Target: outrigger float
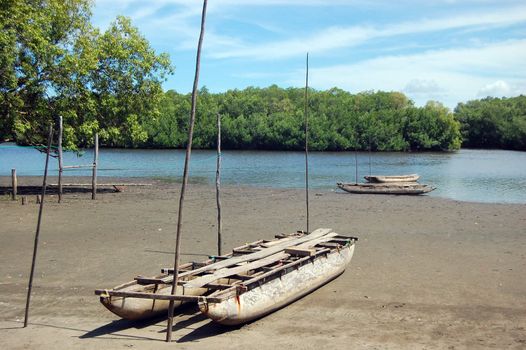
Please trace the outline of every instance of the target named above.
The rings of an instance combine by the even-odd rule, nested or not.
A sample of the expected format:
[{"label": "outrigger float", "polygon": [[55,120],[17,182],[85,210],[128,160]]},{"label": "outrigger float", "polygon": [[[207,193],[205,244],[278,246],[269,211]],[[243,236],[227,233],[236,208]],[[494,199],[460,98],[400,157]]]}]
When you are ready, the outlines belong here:
[{"label": "outrigger float", "polygon": [[182,265],[179,270],[178,286],[175,294],[171,295],[171,284],[173,280],[173,269],[163,269],[162,274],[151,278],[139,276],[132,281],[109,290],[103,289],[96,290],[95,294],[100,296],[101,303],[111,311],[122,318],[133,320],[149,318],[167,312],[169,301],[174,300],[178,306],[186,302],[197,302],[201,312],[216,322],[227,325],[242,324],[261,317],[289,304],[327,283],[343,273],[351,260],[357,238],[338,234],[329,229],[318,229],[309,234],[303,232],[276,235],[276,240],[261,240],[236,248],[229,254],[213,257],[202,263],[190,263]]}]

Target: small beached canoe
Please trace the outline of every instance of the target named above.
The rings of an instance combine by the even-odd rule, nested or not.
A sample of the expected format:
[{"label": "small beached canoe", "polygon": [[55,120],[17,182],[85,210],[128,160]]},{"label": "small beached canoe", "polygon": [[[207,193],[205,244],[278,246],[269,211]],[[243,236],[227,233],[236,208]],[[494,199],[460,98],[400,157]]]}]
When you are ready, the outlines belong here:
[{"label": "small beached canoe", "polygon": [[317,239],[292,247],[274,255],[243,267],[243,272],[236,275],[243,279],[233,279],[229,281],[231,287],[221,291],[217,291],[199,300],[198,304],[201,311],[215,322],[226,325],[238,325],[260,318],[293,302],[329,282],[343,273],[351,260],[357,238],[344,236],[330,232]]},{"label": "small beached canoe", "polygon": [[381,194],[404,195],[416,195],[428,193],[434,190],[436,188],[425,184],[421,184],[414,182],[405,183],[400,182],[396,183],[364,183],[360,184],[346,183],[337,183],[338,187],[346,192],[358,194]]},{"label": "small beached canoe", "polygon": [[407,182],[414,182],[418,180],[420,176],[416,174],[410,174],[408,175],[391,175],[387,176],[375,175],[364,176],[365,180],[372,183],[384,183]]}]

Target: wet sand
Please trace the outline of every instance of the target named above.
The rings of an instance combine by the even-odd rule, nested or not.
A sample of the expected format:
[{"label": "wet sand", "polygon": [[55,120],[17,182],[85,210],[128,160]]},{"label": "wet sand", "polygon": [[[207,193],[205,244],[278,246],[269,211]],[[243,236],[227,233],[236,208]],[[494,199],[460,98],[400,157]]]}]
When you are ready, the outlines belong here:
[{"label": "wet sand", "polygon": [[[4,349],[110,349],[129,348],[152,349],[166,348],[191,349],[257,348],[264,349],[319,349],[331,347],[342,349],[470,349],[478,348],[509,349],[526,349],[526,205],[467,203],[423,196],[419,197],[356,195],[340,192],[310,191],[311,228],[329,227],[340,233],[359,236],[353,261],[345,273],[334,281],[291,305],[251,324],[236,328],[219,326],[205,318],[193,307],[185,307],[174,319],[174,344],[164,344],[166,321],[162,319],[140,324],[120,320],[104,308],[93,293],[94,289],[111,287],[141,275],[157,274],[162,267],[173,265],[173,251],[180,184],[141,179],[154,185],[146,187],[130,187],[121,193],[102,192],[94,202],[89,192],[66,193],[62,204],[58,204],[56,195],[46,197],[30,315],[30,326],[22,328],[26,293],[38,208],[32,195],[28,205],[11,201],[7,195],[0,196],[0,335]],[[261,238],[271,239],[276,234],[305,228],[304,192],[299,190],[262,189],[225,187],[222,193],[224,250]],[[185,204],[182,248],[184,261],[199,261],[216,251],[215,187],[191,183]],[[39,184],[39,178],[20,178],[19,184]],[[3,177],[0,184],[9,182]]]}]

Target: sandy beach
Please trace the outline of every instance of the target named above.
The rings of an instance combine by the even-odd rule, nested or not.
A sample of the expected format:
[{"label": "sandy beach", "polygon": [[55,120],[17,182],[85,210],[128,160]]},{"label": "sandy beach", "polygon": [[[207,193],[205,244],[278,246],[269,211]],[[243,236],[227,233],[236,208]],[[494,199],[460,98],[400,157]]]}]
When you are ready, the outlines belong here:
[{"label": "sandy beach", "polygon": [[[337,279],[291,305],[255,322],[236,328],[215,325],[191,306],[183,308],[174,320],[174,344],[164,343],[166,319],[137,323],[120,320],[102,306],[93,291],[99,288],[110,288],[140,275],[153,275],[172,264],[180,184],[149,180],[129,180],[152,183],[147,187],[129,187],[122,193],[102,192],[94,202],[89,193],[67,193],[60,205],[55,194],[46,197],[28,328],[22,328],[27,284],[38,211],[34,195],[28,195],[29,204],[22,206],[20,201],[11,201],[8,195],[0,195],[0,334],[3,349],[154,349],[167,348],[188,349],[253,349],[322,349],[330,347],[343,349],[526,349],[526,205],[469,203],[424,196],[419,197],[354,195],[336,191],[314,191],[310,192],[311,228],[328,227],[340,233],[359,237],[354,257],[347,271]],[[275,234],[305,229],[304,191],[299,190],[223,187],[223,250],[262,238],[271,239]],[[216,252],[216,222],[215,187],[192,183],[186,193],[182,248],[184,261],[199,261]],[[40,178],[19,178],[19,185],[38,184]],[[9,179],[1,178],[0,185],[7,185]],[[118,181],[102,178],[99,182]]]}]

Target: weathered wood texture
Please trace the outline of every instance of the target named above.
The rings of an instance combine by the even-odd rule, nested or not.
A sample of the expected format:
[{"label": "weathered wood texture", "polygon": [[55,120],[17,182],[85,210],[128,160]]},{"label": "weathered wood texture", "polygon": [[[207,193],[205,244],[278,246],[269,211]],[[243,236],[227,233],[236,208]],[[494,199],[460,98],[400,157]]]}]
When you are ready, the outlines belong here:
[{"label": "weathered wood texture", "polygon": [[16,169],[12,169],[11,171],[12,185],[12,200],[16,200],[17,198],[17,193],[18,189],[17,178]]},{"label": "weathered wood texture", "polygon": [[217,215],[217,254],[221,256],[221,247],[222,243],[221,240],[222,228],[221,211],[220,188],[220,184],[221,176],[220,178],[221,166],[221,117],[219,113],[217,115],[217,155],[216,178],[216,193]]},{"label": "weathered wood texture", "polygon": [[59,168],[58,185],[58,203],[61,203],[62,199],[63,192],[62,189],[62,182],[63,168],[64,170],[63,163],[63,151],[62,147],[63,129],[63,117],[59,115],[59,124],[58,145],[58,164]]},{"label": "weathered wood texture", "polygon": [[97,188],[97,174],[98,158],[99,146],[98,133],[96,133],[94,139],[94,157],[92,175],[92,200],[96,200]]},{"label": "weathered wood texture", "polygon": [[[181,189],[178,214],[174,263],[174,276],[172,286],[171,295],[175,293],[177,284],[178,276],[179,257],[181,236],[184,200],[188,179],[189,163],[191,155],[196,110],[200,63],[201,51],[205,28],[206,11],[207,5],[207,0],[204,0],[203,3],[200,33],[198,41],[196,60],[196,65],[194,81],[192,92],[191,109],[188,133],[188,140],[185,159],[183,177],[183,181]],[[171,341],[173,321],[174,301],[170,300],[168,315],[167,334],[166,339],[167,343]]]}]

